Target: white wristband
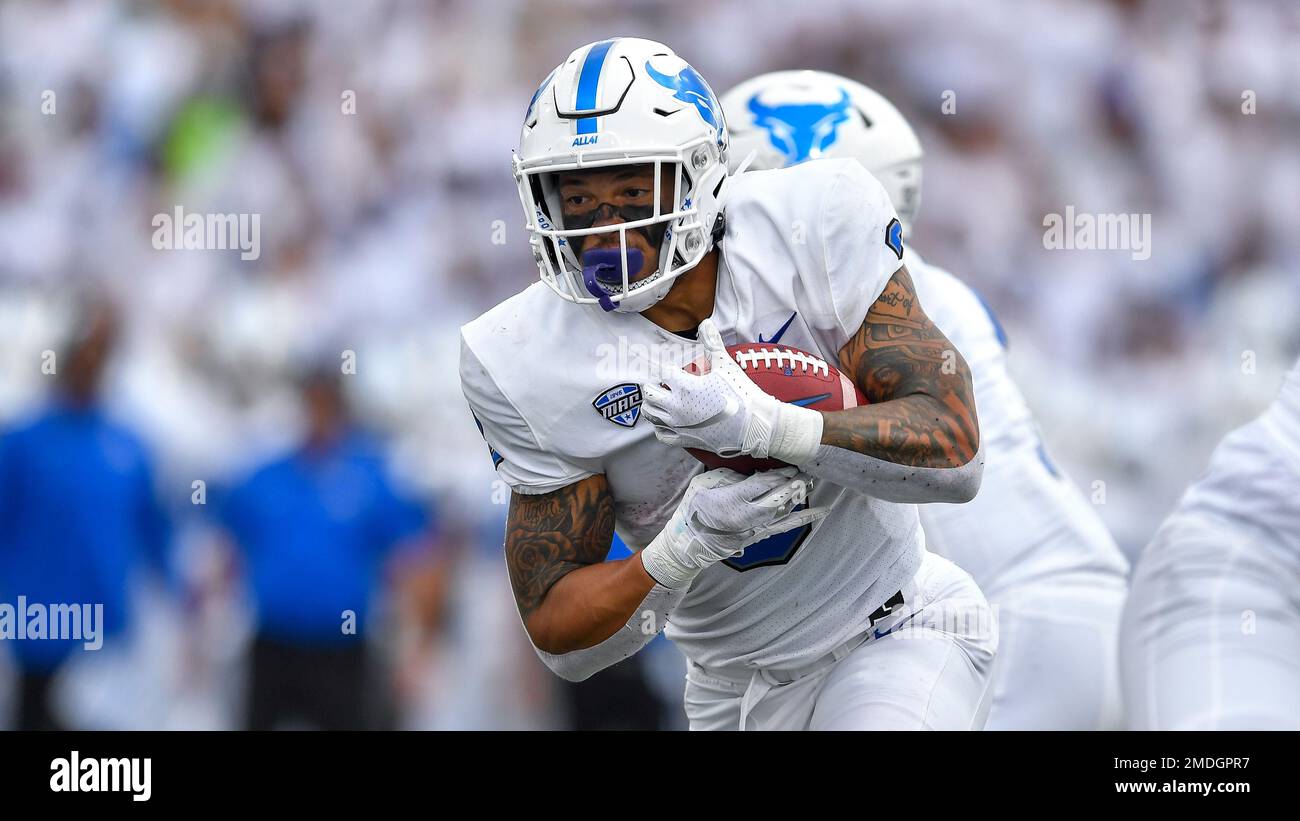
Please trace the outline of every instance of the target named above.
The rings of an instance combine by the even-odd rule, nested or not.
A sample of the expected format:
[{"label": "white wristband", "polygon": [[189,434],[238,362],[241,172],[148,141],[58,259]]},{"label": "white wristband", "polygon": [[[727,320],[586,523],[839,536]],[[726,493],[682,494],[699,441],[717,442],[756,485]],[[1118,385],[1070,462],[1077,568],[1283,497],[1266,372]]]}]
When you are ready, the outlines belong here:
[{"label": "white wristband", "polygon": [[786,403],[780,403],[772,430],[768,456],[797,466],[812,460],[820,447],[824,421],[821,413],[815,410]]},{"label": "white wristband", "polygon": [[690,567],[681,560],[687,554],[684,541],[688,543],[691,537],[679,517],[674,516],[665,527],[640,553],[641,560],[646,571],[654,580],[664,587],[675,590],[689,586],[693,579],[702,570],[702,566]]}]

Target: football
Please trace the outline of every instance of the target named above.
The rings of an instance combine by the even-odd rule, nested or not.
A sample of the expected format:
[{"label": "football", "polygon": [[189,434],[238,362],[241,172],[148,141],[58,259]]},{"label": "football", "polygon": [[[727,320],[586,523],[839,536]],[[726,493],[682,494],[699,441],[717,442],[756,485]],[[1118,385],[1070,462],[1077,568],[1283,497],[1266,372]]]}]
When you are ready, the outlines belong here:
[{"label": "football", "polygon": [[[761,389],[782,401],[822,411],[836,411],[868,404],[867,399],[852,381],[822,357],[790,346],[767,343],[744,343],[726,347],[728,354]],[[692,455],[711,468],[726,467],[746,475],[786,466],[783,461],[745,456],[729,458],[695,448],[686,448]],[[693,374],[706,372],[707,360],[688,363],[685,369]]]}]

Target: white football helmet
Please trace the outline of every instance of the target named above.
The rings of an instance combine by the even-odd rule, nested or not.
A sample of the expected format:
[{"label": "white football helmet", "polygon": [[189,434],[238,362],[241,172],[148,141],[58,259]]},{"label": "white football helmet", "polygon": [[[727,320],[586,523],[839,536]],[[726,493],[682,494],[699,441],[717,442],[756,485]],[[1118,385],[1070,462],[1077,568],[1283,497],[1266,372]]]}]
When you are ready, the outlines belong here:
[{"label": "white football helmet", "polygon": [[856,159],[884,185],[906,234],[910,234],[920,203],[922,149],[913,128],[892,103],[865,85],[826,71],[797,70],[768,73],[745,81],[724,95],[721,102],[731,127],[733,165],[738,165],[752,152],[757,152],[752,169],[778,168],[821,157]]},{"label": "white football helmet", "polygon": [[[701,76],[669,48],[657,42],[635,38],[614,38],[579,47],[546,78],[529,103],[513,168],[542,280],[563,298],[577,303],[598,304],[606,310],[641,312],[667,295],[674,279],[694,267],[711,250],[722,231],[721,199],[727,176],[728,133],[720,103]],[[654,166],[654,207],[649,216],[605,227],[566,228],[556,184],[557,172],[649,163]],[[630,271],[626,231],[662,225],[658,271],[640,271],[641,252],[634,249]],[[607,253],[603,265],[585,264],[573,251],[570,238],[615,232],[619,233],[620,251]],[[660,193],[664,185],[672,185],[674,210],[662,213]]]}]

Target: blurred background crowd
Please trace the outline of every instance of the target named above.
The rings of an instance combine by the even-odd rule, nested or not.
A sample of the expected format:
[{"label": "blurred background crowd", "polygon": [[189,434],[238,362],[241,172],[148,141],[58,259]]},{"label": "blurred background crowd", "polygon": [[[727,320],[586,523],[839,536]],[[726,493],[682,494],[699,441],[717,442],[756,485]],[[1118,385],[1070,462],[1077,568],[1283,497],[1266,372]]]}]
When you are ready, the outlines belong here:
[{"label": "blurred background crowd", "polygon": [[[1300,7],[1286,0],[863,0],[376,0],[351,4],[289,0],[7,0],[0,9],[0,595],[115,602],[104,650],[0,643],[0,726],[213,728],[319,726],[470,728],[680,725],[681,659],[666,641],[587,688],[565,686],[536,662],[514,610],[500,550],[508,490],[496,478],[457,384],[458,326],[536,279],[509,164],[528,97],[551,69],[579,44],[623,33],[663,40],[694,65],[719,94],[752,74],[811,67],[855,77],[891,97],[917,128],[928,157],[914,246],[979,289],[1007,329],[1012,368],[1039,417],[1050,452],[1085,490],[1130,556],[1141,548],[1223,434],[1267,405],[1300,343]],[[260,257],[248,261],[232,250],[156,250],[153,218],[180,205],[188,212],[260,214]],[[1043,216],[1076,212],[1152,214],[1151,254],[1045,249]]]}]

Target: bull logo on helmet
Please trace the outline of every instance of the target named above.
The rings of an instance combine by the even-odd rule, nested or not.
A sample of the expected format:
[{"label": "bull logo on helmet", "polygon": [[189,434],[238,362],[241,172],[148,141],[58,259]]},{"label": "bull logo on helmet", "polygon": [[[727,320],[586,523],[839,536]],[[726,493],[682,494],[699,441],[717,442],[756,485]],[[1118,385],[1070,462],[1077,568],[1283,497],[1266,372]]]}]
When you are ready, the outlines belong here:
[{"label": "bull logo on helmet", "polygon": [[720,107],[711,90],[697,71],[688,65],[676,74],[666,74],[656,71],[648,60],[645,65],[648,76],[662,86],[674,91],[674,99],[693,105],[703,120],[717,131],[721,140],[722,126],[722,119]]},{"label": "bull logo on helmet", "polygon": [[838,126],[849,119],[850,97],[847,91],[840,89],[840,99],[831,103],[804,103],[769,106],[761,103],[757,94],[749,100],[748,106],[756,125],[767,130],[770,144],[784,154],[788,165],[819,157],[836,141]]},{"label": "bull logo on helmet", "polygon": [[530,99],[525,116],[525,122],[530,119],[538,99],[554,77],[556,70],[552,71],[536,90]]}]

